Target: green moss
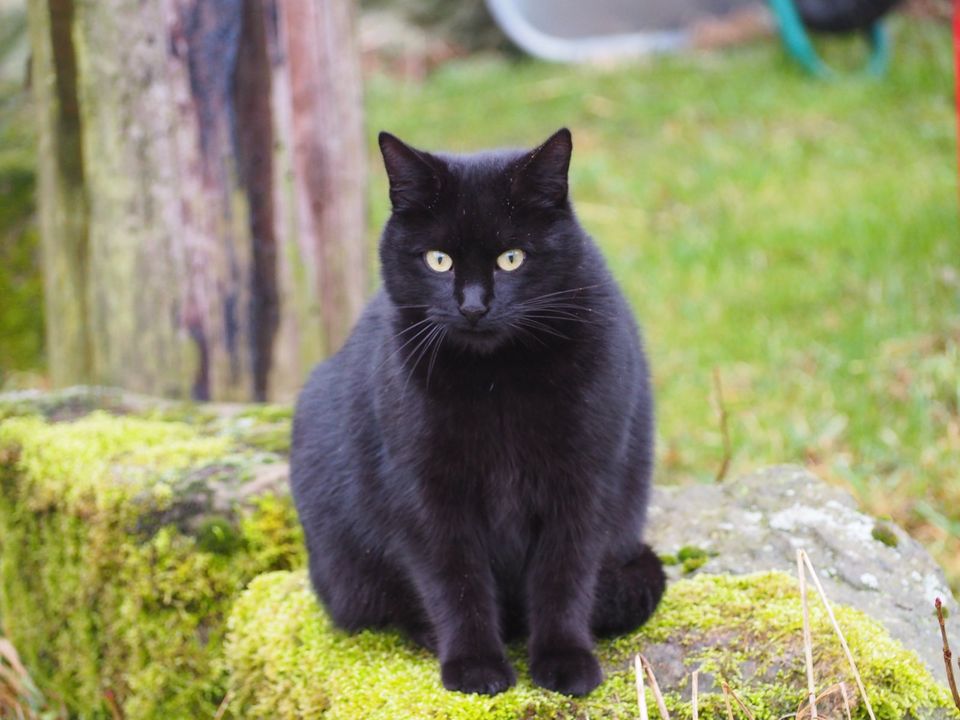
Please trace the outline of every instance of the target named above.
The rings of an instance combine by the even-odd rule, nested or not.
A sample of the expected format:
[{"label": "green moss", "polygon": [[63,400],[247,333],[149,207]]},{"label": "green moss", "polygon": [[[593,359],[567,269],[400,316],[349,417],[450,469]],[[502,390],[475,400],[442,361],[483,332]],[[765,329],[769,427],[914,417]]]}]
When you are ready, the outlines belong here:
[{"label": "green moss", "polygon": [[691,560],[705,559],[709,556],[706,550],[693,546],[684,546],[677,552],[677,559],[682,563]]},{"label": "green moss", "polygon": [[682,568],[684,573],[687,574],[691,573],[703,566],[707,562],[708,558],[706,555],[695,557],[686,558],[682,563]]},{"label": "green moss", "polygon": [[871,533],[873,538],[890,547],[897,547],[899,543],[899,539],[888,523],[878,521],[874,526]]},{"label": "green moss", "polygon": [[[245,718],[404,719],[422,718],[470,720],[484,718],[633,718],[638,713],[630,658],[643,651],[663,673],[665,648],[682,648],[684,668],[726,677],[761,720],[794,713],[805,692],[800,607],[795,580],[785,574],[773,573],[739,577],[702,575],[672,585],[653,620],[638,633],[599,644],[598,653],[608,675],[605,683],[587,698],[572,699],[533,687],[526,669],[521,646],[510,649],[520,677],[516,687],[496,697],[468,696],[443,690],[435,658],[390,632],[364,632],[351,637],[333,628],[313,596],[304,573],[279,572],[258,577],[238,600],[229,621],[226,657],[231,673],[233,714]],[[899,720],[933,709],[949,708],[949,697],[915,656],[889,637],[883,628],[858,611],[838,606],[836,612],[861,671],[878,719]],[[842,653],[821,608],[815,606],[812,615],[818,683],[824,688],[847,675]],[[688,679],[665,683],[666,698],[675,718],[690,718]],[[722,696],[707,689],[701,696],[701,717],[721,717]]]},{"label": "green moss", "polygon": [[0,419],[19,417],[36,417],[59,422],[78,419],[99,411],[115,415],[130,416],[143,420],[186,425],[204,435],[224,437],[239,447],[255,449],[282,455],[288,454],[293,410],[289,405],[270,404],[245,406],[209,405],[187,402],[158,401],[111,388],[85,387],[80,386],[49,392],[29,392],[0,395]]},{"label": "green moss", "polygon": [[659,555],[661,561],[663,565],[668,566],[674,566],[680,563],[676,555],[669,554]]},{"label": "green moss", "polygon": [[202,521],[197,533],[197,545],[203,551],[219,555],[231,555],[242,547],[243,541],[239,532],[229,520],[223,517],[211,517]]},{"label": "green moss", "polygon": [[212,509],[211,488],[239,487],[275,457],[243,448],[228,431],[218,435],[213,419],[199,429],[184,423],[94,412],[74,422],[50,423],[39,417],[11,417],[0,423],[0,611],[4,632],[14,641],[41,687],[62,698],[72,712],[87,719],[110,717],[103,705],[104,692],[113,692],[126,718],[212,717],[225,692],[226,677],[221,655],[226,617],[238,592],[260,572],[303,565],[302,537],[289,498],[270,494]]},{"label": "green moss", "polygon": [[260,423],[269,423],[288,422],[292,421],[293,415],[293,410],[291,406],[278,404],[251,405],[241,413],[238,417],[255,420]]},{"label": "green moss", "polygon": [[273,425],[262,425],[258,424],[250,428],[241,428],[237,435],[238,441],[251,447],[278,454],[288,454],[290,449],[291,427],[289,422],[280,422]]},{"label": "green moss", "polygon": [[673,564],[681,564],[684,575],[692,573],[703,566],[708,561],[710,557],[716,554],[695,546],[684,546],[678,551]]},{"label": "green moss", "polygon": [[85,387],[71,387],[49,392],[30,390],[0,394],[0,420],[15,417],[39,417],[51,420],[77,419],[97,410],[109,411],[115,414],[129,414],[129,410],[123,407],[123,393],[116,389]]}]

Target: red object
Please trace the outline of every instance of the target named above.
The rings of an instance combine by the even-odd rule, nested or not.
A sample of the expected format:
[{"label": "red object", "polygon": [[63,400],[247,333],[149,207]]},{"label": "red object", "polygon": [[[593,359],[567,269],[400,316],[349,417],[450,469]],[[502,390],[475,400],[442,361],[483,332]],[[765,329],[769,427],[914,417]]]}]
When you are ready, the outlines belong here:
[{"label": "red object", "polygon": [[[958,157],[958,171],[960,171],[960,0],[954,0],[953,40],[955,60],[955,100],[957,112],[957,121],[958,135],[957,139]],[[960,191],[960,178],[958,178],[958,191]]]}]

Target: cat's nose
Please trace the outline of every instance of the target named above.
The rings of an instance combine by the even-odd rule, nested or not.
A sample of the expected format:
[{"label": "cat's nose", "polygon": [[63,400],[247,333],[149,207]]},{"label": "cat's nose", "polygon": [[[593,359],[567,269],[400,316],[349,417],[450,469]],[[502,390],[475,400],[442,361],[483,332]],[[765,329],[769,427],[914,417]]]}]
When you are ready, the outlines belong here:
[{"label": "cat's nose", "polygon": [[477,285],[469,285],[463,289],[463,300],[459,306],[459,311],[471,324],[475,324],[488,312],[488,308],[483,301],[483,288]]},{"label": "cat's nose", "polygon": [[463,303],[459,308],[460,313],[472,324],[476,324],[483,316],[487,314],[488,308],[481,303],[471,304]]}]

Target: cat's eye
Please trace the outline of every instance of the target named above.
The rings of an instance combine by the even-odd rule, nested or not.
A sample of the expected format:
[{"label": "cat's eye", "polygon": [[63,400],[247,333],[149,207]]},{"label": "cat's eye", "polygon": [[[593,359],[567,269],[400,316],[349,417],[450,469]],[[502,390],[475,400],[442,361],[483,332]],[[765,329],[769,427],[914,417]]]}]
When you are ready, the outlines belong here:
[{"label": "cat's eye", "polygon": [[441,273],[449,271],[453,265],[453,260],[449,255],[440,251],[432,250],[424,253],[424,258],[427,265],[431,270]]},{"label": "cat's eye", "polygon": [[517,269],[523,262],[525,258],[525,251],[518,249],[513,249],[505,252],[499,255],[496,262],[499,268],[509,272]]}]

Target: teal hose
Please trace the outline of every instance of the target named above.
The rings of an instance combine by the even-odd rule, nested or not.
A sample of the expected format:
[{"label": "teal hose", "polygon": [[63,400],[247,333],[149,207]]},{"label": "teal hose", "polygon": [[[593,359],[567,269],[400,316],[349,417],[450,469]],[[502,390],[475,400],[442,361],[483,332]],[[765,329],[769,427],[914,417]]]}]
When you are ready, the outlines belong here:
[{"label": "teal hose", "polygon": [[[775,16],[782,40],[789,54],[813,77],[830,78],[835,72],[823,62],[817,53],[795,6],[793,0],[768,0]],[[870,74],[877,77],[883,76],[889,64],[890,48],[887,32],[882,22],[877,20],[866,32],[871,51],[866,70]]]}]

